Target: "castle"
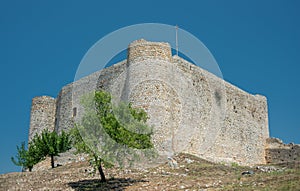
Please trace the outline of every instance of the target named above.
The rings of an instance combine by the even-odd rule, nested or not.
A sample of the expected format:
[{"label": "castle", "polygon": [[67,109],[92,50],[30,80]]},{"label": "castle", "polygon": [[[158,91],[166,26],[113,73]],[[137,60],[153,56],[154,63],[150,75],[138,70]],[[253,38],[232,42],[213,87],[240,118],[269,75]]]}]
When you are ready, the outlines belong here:
[{"label": "castle", "polygon": [[244,165],[262,164],[266,163],[266,141],[269,137],[267,101],[265,96],[257,95],[252,95],[238,88],[209,72],[195,65],[176,55],[172,56],[170,44],[161,42],[150,42],[142,39],[132,42],[128,47],[127,59],[102,70],[89,75],[63,87],[57,97],[41,96],[33,98],[32,103],[29,136],[29,142],[35,134],[40,132],[44,129],[54,130],[58,132],[72,128],[75,121],[79,119],[82,114],[82,107],[79,102],[81,96],[95,89],[103,89],[110,92],[116,99],[130,101],[134,107],[142,108],[148,113],[149,119],[147,123],[154,127],[153,142],[160,154],[169,155],[180,152],[189,153],[214,162],[234,162]]}]

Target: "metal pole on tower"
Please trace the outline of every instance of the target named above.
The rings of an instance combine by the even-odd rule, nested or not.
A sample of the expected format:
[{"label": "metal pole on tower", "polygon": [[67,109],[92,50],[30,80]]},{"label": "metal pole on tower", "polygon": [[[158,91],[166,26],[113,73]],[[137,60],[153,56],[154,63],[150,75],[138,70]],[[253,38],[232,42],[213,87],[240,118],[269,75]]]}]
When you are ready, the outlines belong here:
[{"label": "metal pole on tower", "polygon": [[178,57],[178,25],[175,26],[176,32],[176,53]]}]

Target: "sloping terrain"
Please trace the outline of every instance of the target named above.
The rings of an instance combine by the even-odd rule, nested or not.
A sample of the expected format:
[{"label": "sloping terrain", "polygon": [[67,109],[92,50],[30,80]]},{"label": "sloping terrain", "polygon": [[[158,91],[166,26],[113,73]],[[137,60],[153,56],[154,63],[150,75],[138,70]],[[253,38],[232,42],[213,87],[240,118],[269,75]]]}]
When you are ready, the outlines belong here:
[{"label": "sloping terrain", "polygon": [[143,170],[113,169],[115,168],[105,169],[105,173],[108,180],[108,183],[100,183],[98,173],[94,174],[88,162],[76,162],[51,169],[41,171],[29,172],[19,172],[4,174],[0,175],[0,190],[33,190],[31,191],[41,190],[133,190],[231,190],[300,190],[300,162],[296,162],[269,166],[242,167],[235,164],[228,165],[220,164],[214,164],[190,155],[180,154],[174,158],[178,164],[178,168],[174,169],[167,164],[151,169]]}]

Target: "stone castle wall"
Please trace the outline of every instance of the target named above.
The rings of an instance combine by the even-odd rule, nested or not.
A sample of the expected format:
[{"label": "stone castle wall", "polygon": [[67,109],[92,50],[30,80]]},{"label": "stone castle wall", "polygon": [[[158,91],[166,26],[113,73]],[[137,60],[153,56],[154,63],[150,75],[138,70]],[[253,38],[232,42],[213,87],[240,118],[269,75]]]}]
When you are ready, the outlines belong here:
[{"label": "stone castle wall", "polygon": [[126,60],[85,77],[62,88],[57,100],[56,122],[55,127],[56,131],[66,130],[73,127],[74,121],[81,118],[83,111],[79,99],[85,94],[96,89],[103,89],[112,93],[114,101],[124,100],[132,102],[134,107],[144,108],[149,117],[148,124],[154,126],[153,142],[161,155],[170,156],[179,152],[190,153],[215,162],[235,162],[245,165],[261,163],[265,163],[265,150],[266,140],[269,136],[267,102],[265,96],[251,95],[177,56],[172,56],[169,44],[163,43],[148,42],[144,40],[138,40],[130,44],[128,48],[128,56]]},{"label": "stone castle wall", "polygon": [[82,96],[93,91],[97,89],[105,89],[105,87],[109,86],[109,83],[124,70],[126,61],[124,61],[110,67],[94,73],[70,84],[62,88],[57,99],[57,110],[56,114],[57,122],[55,126],[56,131],[60,132],[62,130],[68,130],[74,126],[74,122],[81,118],[82,114],[84,110],[80,103]]},{"label": "stone castle wall", "polygon": [[269,163],[280,163],[293,162],[300,161],[300,145],[291,143],[289,144],[285,144],[280,140],[276,138],[269,138],[268,140],[267,138],[266,155],[266,162]]},{"label": "stone castle wall", "polygon": [[[267,101],[265,97],[260,95],[252,95],[238,88],[208,72],[200,68],[189,63],[181,58],[174,56],[175,61],[186,76],[186,78],[192,79],[195,90],[200,97],[205,96],[198,102],[204,102],[207,116],[197,124],[200,127],[197,132],[206,132],[202,137],[199,133],[195,135],[191,142],[192,146],[188,150],[189,153],[193,153],[212,161],[221,162],[219,161],[236,162],[245,165],[257,163],[265,163],[265,140],[269,137],[268,120]],[[191,129],[196,124],[192,121],[189,125]],[[202,94],[199,92],[206,92]],[[193,111],[188,111],[192,113]]]},{"label": "stone castle wall", "polygon": [[55,129],[57,132],[61,132],[63,130],[65,131],[69,129],[69,127],[73,127],[74,124],[73,109],[72,101],[73,85],[71,84],[68,85],[63,87],[59,93],[58,97],[57,98],[57,109],[55,119],[56,117]]},{"label": "stone castle wall", "polygon": [[[138,46],[139,40],[133,43],[136,48],[133,56],[129,50],[129,58],[125,70],[115,79],[110,79],[113,81],[107,89],[119,100],[126,100],[132,102],[133,106],[145,109],[149,116],[148,123],[154,126],[153,142],[162,155],[170,155],[180,152],[187,152],[210,160],[217,161],[237,162],[245,165],[257,163],[265,163],[265,140],[269,137],[268,128],[267,102],[265,97],[258,95],[251,95],[228,83],[208,72],[192,64],[177,56],[170,57],[171,53],[170,46],[167,52],[165,43],[160,51],[158,46],[153,46],[141,41],[144,46]],[[154,50],[159,52],[159,56],[155,56]],[[140,59],[140,52],[143,52],[143,59]]]},{"label": "stone castle wall", "polygon": [[31,113],[30,118],[29,141],[30,142],[35,134],[39,134],[40,133],[45,129],[52,130],[54,130],[55,119],[56,107],[56,99],[53,98],[49,96],[40,96],[32,99]]}]

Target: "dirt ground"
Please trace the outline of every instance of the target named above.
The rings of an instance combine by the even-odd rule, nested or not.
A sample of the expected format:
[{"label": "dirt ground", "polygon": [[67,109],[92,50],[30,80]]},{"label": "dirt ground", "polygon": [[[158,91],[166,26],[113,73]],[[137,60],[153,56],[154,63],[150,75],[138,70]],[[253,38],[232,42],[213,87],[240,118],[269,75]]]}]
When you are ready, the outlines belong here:
[{"label": "dirt ground", "polygon": [[114,169],[116,168],[103,169],[108,180],[107,183],[100,183],[98,174],[92,172],[92,169],[87,162],[76,162],[51,169],[41,171],[29,172],[19,172],[4,174],[0,175],[0,190],[29,190],[33,191],[40,190],[74,190],[79,191],[90,190],[160,190],[183,190],[187,191],[200,190],[270,190],[300,190],[300,162],[285,164],[270,165],[247,167],[243,167],[233,163],[229,165],[211,163],[193,156],[185,154],[180,154],[174,158],[178,164],[178,168],[173,168],[167,163],[155,168],[144,170]]}]

